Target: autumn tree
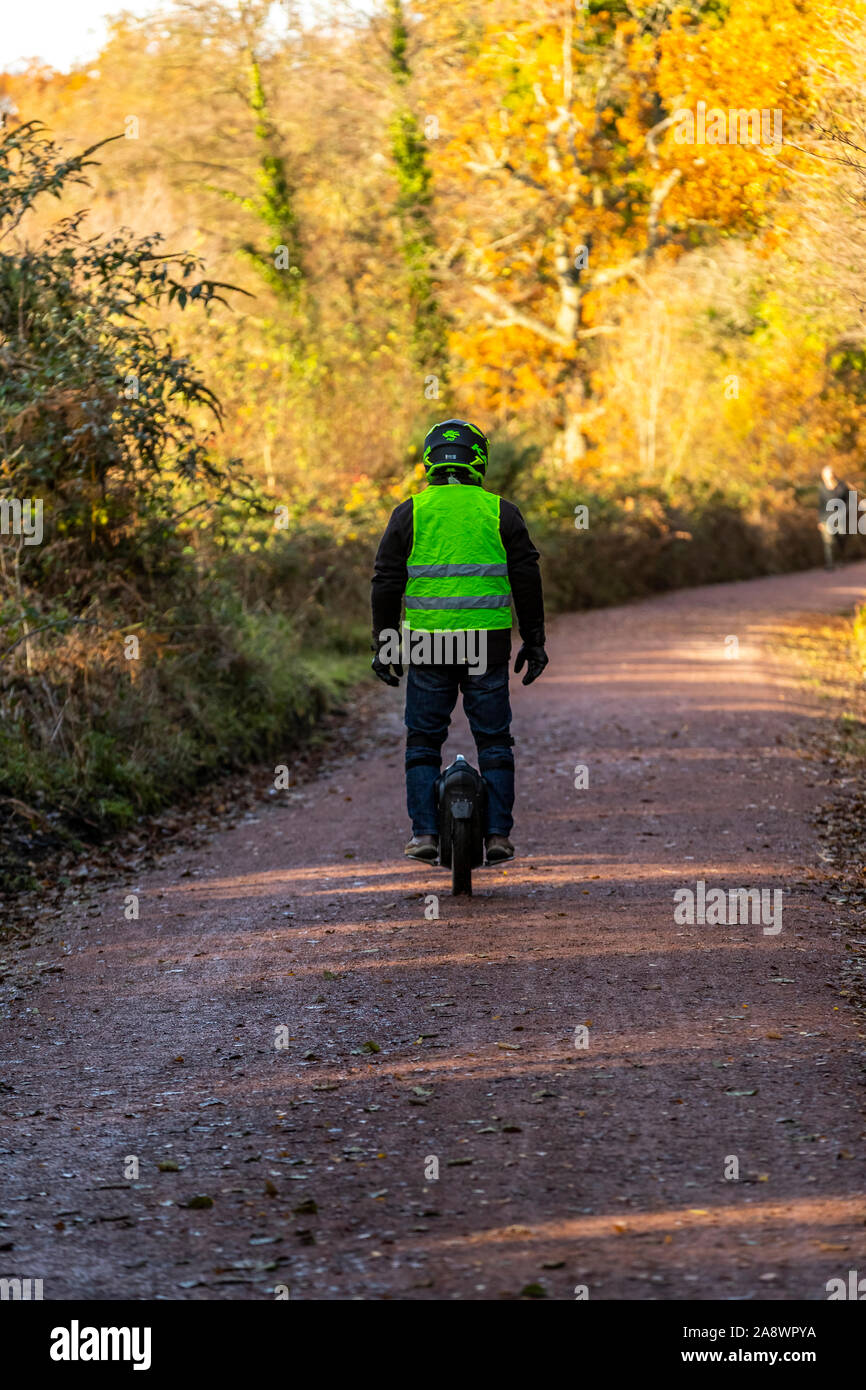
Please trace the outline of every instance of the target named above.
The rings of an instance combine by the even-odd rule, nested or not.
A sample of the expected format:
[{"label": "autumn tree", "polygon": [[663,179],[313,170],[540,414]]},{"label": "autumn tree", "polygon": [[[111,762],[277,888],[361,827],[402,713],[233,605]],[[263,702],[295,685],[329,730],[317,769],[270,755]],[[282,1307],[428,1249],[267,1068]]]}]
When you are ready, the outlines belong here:
[{"label": "autumn tree", "polygon": [[[451,189],[447,264],[483,309],[482,319],[465,312],[456,343],[467,364],[463,379],[470,399],[503,415],[550,400],[553,420],[566,429],[566,457],[576,458],[583,450],[583,425],[598,407],[590,400],[593,340],[617,333],[617,306],[660,254],[669,259],[712,235],[758,224],[785,180],[785,165],[762,150],[727,149],[718,164],[705,148],[685,148],[673,140],[677,108],[704,95],[763,105],[788,88],[798,122],[809,102],[806,75],[810,26],[821,24],[792,1],[761,14],[756,0],[734,0],[727,15],[713,4],[576,5],[569,0],[542,0],[528,16],[517,0],[448,6],[427,0],[423,19],[444,53],[436,73],[445,130],[438,173]],[[716,180],[723,186],[712,207],[708,189]]]},{"label": "autumn tree", "polygon": [[397,104],[389,128],[391,151],[398,182],[397,208],[401,230],[401,249],[406,268],[413,329],[413,346],[417,363],[422,369],[435,366],[437,376],[441,379],[447,375],[446,324],[438,302],[433,269],[436,244],[430,213],[433,198],[432,183],[425,138],[407,96],[411,75],[408,56],[409,34],[402,0],[388,0],[390,24],[390,67],[397,93]]}]

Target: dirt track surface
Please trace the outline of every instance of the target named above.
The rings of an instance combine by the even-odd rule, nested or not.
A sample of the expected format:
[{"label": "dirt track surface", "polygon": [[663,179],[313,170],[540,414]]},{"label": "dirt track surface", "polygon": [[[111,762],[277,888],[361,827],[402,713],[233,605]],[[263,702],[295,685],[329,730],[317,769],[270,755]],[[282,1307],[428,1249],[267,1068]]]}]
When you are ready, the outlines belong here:
[{"label": "dirt track surface", "polygon": [[[364,746],[291,796],[197,850],[182,849],[139,879],[112,883],[64,924],[59,973],[14,1004],[3,1030],[0,1113],[0,1276],[43,1278],[45,1298],[271,1299],[280,1285],[295,1299],[502,1299],[527,1290],[569,1300],[584,1285],[591,1299],[826,1299],[825,1281],[864,1267],[862,1029],[838,989],[843,944],[817,874],[818,848],[808,815],[825,793],[822,768],[799,751],[810,722],[827,716],[763,638],[785,615],[850,608],[866,587],[866,564],[832,575],[812,573],[678,593],[619,609],[565,617],[552,626],[550,668],[533,688],[514,685],[519,861],[477,874],[473,900],[451,900],[446,873],[403,861],[402,692],[376,691],[381,713]],[[674,921],[674,889],[709,886],[783,889],[783,927],[777,936],[756,925],[686,925]],[[461,716],[447,752],[473,752]],[[138,894],[140,919],[124,920],[125,899]],[[574,788],[576,765],[587,765],[589,788]]]}]

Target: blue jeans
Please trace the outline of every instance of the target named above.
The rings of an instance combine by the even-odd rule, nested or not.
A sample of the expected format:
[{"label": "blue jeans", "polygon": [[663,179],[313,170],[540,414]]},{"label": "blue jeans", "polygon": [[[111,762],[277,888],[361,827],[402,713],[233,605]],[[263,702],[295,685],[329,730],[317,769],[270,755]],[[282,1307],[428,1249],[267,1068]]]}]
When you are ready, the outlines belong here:
[{"label": "blue jeans", "polygon": [[467,666],[408,665],[405,722],[407,727],[406,766],[407,805],[414,835],[438,835],[438,824],[433,791],[441,769],[441,747],[446,740],[451,714],[462,691],[463,705],[477,749],[479,768],[488,786],[486,835],[508,835],[513,827],[514,762],[510,732],[511,712],[508,687],[508,662],[490,666],[483,675],[470,675]]}]

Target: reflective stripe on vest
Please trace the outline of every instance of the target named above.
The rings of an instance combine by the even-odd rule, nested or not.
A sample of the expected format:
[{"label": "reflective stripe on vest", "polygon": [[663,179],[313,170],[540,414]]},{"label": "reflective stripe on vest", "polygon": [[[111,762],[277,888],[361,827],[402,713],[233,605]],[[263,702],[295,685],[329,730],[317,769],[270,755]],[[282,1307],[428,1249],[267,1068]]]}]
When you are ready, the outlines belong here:
[{"label": "reflective stripe on vest", "polygon": [[494,595],[448,596],[414,595],[411,601],[411,607],[418,610],[455,609],[478,609],[502,607],[510,607],[510,594]]},{"label": "reflective stripe on vest", "polygon": [[408,574],[410,578],[433,577],[447,577],[477,575],[507,576],[507,564],[442,564],[438,565],[409,565]]},{"label": "reflective stripe on vest", "polygon": [[408,581],[406,591],[406,622],[410,628],[429,630],[473,630],[511,627],[511,594],[505,550],[499,530],[500,498],[478,486],[445,484],[430,487],[413,498],[413,546],[408,561]]}]

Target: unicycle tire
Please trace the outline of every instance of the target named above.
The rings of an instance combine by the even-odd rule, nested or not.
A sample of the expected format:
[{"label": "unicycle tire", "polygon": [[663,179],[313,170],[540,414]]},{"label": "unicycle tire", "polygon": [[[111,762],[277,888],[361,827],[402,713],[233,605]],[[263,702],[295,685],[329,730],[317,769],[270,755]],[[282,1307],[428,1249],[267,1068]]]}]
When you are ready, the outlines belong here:
[{"label": "unicycle tire", "polygon": [[472,896],[472,824],[468,818],[451,818],[451,846],[452,892],[453,896]]}]

